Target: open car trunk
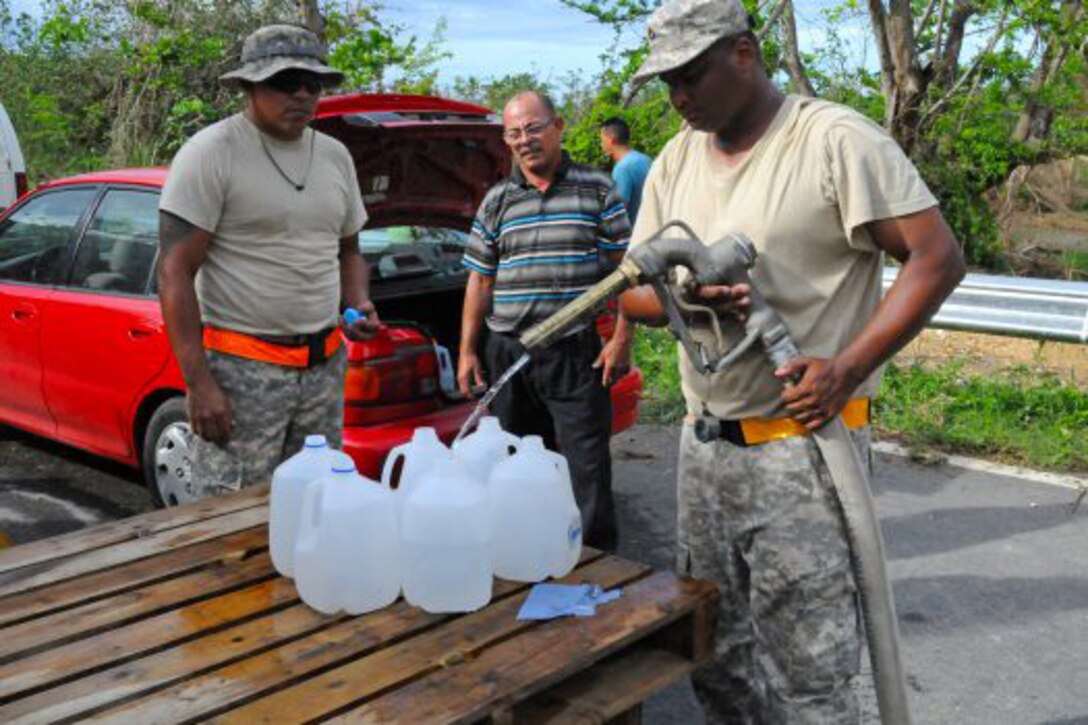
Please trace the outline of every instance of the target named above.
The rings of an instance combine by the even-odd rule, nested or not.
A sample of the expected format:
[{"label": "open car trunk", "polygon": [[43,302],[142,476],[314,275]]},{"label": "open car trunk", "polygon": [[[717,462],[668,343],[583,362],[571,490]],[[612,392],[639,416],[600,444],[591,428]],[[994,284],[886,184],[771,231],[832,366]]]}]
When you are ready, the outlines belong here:
[{"label": "open car trunk", "polygon": [[361,237],[361,248],[372,271],[372,294],[384,322],[408,321],[423,328],[440,343],[456,353],[464,288],[468,275],[460,263],[471,222],[488,189],[508,173],[511,161],[501,137],[501,127],[487,109],[442,99],[398,96],[397,111],[390,111],[388,97],[354,95],[323,99],[313,126],[346,144],[355,161],[357,174],[369,218]]}]

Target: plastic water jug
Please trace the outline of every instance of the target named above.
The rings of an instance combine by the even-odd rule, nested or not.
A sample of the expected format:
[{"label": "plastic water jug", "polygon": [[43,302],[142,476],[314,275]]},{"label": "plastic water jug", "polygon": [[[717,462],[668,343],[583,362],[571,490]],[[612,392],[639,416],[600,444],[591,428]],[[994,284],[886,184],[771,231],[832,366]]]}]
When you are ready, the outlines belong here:
[{"label": "plastic water jug", "polygon": [[454,456],[464,467],[467,473],[476,480],[486,485],[493,465],[510,456],[517,450],[520,440],[516,435],[502,430],[498,418],[487,415],[480,420],[476,430],[453,444],[452,448]]},{"label": "plastic water jug", "polygon": [[396,510],[392,492],[378,484],[357,474],[354,463],[345,453],[335,453],[330,474],[309,484],[303,502],[299,534],[295,551],[295,578],[300,595],[305,603],[322,613],[331,614],[342,610],[352,615],[373,611],[392,604],[400,594],[402,563]]},{"label": "plastic water jug", "polygon": [[449,349],[435,342],[434,346],[438,367],[440,389],[447,395],[454,394],[457,390],[457,385],[456,376]]},{"label": "plastic water jug", "polygon": [[387,456],[381,478],[382,485],[397,492],[396,499],[398,508],[402,508],[407,497],[428,470],[439,460],[449,457],[450,451],[439,439],[433,427],[419,427],[414,430],[411,440],[392,449]]},{"label": "plastic water jug", "polygon": [[489,490],[493,540],[492,559],[495,576],[515,581],[538,582],[549,576],[560,577],[570,572],[578,561],[581,548],[581,516],[574,499],[567,462],[563,456],[547,450],[539,436],[524,437],[517,453],[495,465],[489,479]]},{"label": "plastic water jug", "polygon": [[434,464],[405,500],[402,513],[402,538],[404,569],[403,592],[408,602],[429,612],[437,613],[474,611],[486,605],[491,597],[492,577],[490,522],[486,487],[469,477],[458,462],[448,456]]},{"label": "plastic water jug", "polygon": [[294,549],[298,531],[303,498],[308,484],[329,474],[334,452],[328,445],[325,437],[321,435],[306,436],[304,448],[283,462],[274,471],[271,484],[269,525],[269,540],[272,563],[277,571],[284,576],[292,578],[294,567]]}]

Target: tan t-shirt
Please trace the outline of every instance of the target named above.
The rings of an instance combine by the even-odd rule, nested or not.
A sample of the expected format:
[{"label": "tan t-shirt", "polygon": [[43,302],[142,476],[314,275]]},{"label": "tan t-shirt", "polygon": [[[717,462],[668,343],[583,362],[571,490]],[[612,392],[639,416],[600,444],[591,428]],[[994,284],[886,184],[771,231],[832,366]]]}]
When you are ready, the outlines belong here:
[{"label": "tan t-shirt", "polygon": [[[741,163],[730,168],[714,150],[712,135],[685,128],[668,143],[650,170],[631,246],[638,246],[668,221],[683,220],[708,245],[734,229],[751,237],[759,254],[752,281],[781,315],[802,354],[827,357],[843,349],[861,331],[880,301],[883,257],[863,225],[872,221],[905,215],[936,206],[936,200],[897,144],[877,125],[846,107],[816,99],[788,96],[764,136]],[[697,372],[681,349],[680,362],[683,391],[690,414],[701,414],[704,400],[712,414],[724,418],[786,415],[780,401],[781,385],[773,376],[773,367],[757,345],[723,373],[708,377]],[[872,396],[879,382],[879,370],[861,385],[857,394]],[[728,323],[731,343],[739,339],[739,324]],[[713,340],[706,329],[699,329],[696,339]]]},{"label": "tan t-shirt", "polygon": [[[308,128],[298,141],[285,142],[263,134],[266,152],[257,127],[240,113],[198,132],[176,153],[161,197],[160,208],[214,235],[213,243],[195,281],[204,323],[250,334],[299,334],[315,332],[335,324],[340,300],[339,239],[357,233],[367,220],[352,159],[343,143]],[[303,191],[296,190],[275,167],[268,154],[293,181],[305,183]],[[307,175],[312,146],[313,160]]]}]

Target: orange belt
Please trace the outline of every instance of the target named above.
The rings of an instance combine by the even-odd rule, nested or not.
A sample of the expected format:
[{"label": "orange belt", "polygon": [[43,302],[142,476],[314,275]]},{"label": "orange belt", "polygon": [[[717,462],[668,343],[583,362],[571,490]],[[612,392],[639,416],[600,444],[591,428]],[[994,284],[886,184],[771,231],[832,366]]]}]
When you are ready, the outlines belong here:
[{"label": "orange belt", "polygon": [[[797,436],[809,435],[810,431],[803,425],[792,418],[751,418],[738,420],[740,431],[747,446]],[[870,400],[866,398],[857,398],[849,401],[840,413],[848,429],[855,429],[870,423]]]},{"label": "orange belt", "polygon": [[283,366],[305,368],[320,364],[335,354],[343,341],[339,329],[334,329],[321,340],[318,333],[312,336],[311,344],[293,345],[284,345],[268,341],[252,335],[210,326],[205,326],[203,330],[203,344],[205,348],[234,356]]}]

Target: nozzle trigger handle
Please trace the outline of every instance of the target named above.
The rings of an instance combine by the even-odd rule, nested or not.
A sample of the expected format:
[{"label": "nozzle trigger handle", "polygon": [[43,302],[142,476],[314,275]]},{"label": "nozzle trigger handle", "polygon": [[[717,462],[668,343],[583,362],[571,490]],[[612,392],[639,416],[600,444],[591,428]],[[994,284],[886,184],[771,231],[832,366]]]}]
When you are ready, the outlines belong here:
[{"label": "nozzle trigger handle", "polygon": [[362,319],[366,319],[366,314],[354,308],[350,307],[344,311],[342,316],[345,323],[350,326]]}]

